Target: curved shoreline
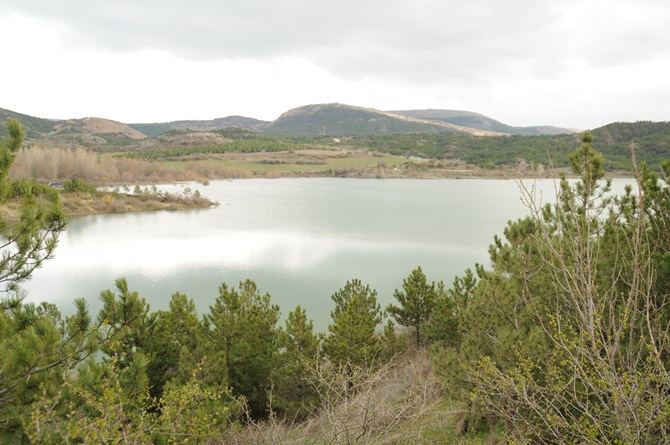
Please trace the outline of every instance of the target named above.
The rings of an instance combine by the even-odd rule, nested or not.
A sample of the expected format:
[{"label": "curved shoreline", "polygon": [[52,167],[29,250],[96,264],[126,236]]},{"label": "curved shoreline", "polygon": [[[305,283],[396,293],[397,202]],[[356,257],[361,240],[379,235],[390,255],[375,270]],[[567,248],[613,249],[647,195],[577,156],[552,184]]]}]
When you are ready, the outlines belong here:
[{"label": "curved shoreline", "polygon": [[114,192],[101,192],[97,194],[83,193],[61,193],[61,201],[65,213],[69,216],[81,216],[97,214],[109,214],[165,210],[167,211],[210,208],[219,204],[201,196],[189,197],[183,197],[175,195],[165,194],[155,196],[147,195],[133,195]]}]

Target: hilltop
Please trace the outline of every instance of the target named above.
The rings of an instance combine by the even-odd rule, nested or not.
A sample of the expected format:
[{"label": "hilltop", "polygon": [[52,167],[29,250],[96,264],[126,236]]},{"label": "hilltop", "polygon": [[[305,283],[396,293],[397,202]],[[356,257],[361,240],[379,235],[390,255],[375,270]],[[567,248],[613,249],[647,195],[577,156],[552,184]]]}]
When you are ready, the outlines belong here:
[{"label": "hilltop", "polygon": [[[0,119],[4,121],[9,118],[17,118],[26,130],[28,141],[53,142],[61,145],[80,146],[127,145],[146,138],[148,136],[125,124],[107,119],[95,117],[87,117],[79,119],[56,120],[34,117],[4,109],[0,109]],[[0,138],[8,135],[5,125],[0,125]]]},{"label": "hilltop", "polygon": [[567,134],[579,132],[579,130],[549,126],[516,127],[505,124],[481,114],[467,111],[451,110],[442,110],[427,109],[423,110],[411,110],[393,111],[391,112],[399,115],[411,117],[429,121],[446,122],[457,126],[501,134],[534,136],[547,135]]},{"label": "hilltop", "polygon": [[162,123],[153,123],[127,124],[132,128],[141,132],[148,136],[154,136],[178,130],[211,131],[234,127],[256,132],[260,132],[271,122],[236,115],[209,120],[185,120]]},{"label": "hilltop", "polygon": [[266,134],[277,135],[302,136],[334,136],[339,137],[372,134],[438,133],[448,131],[458,131],[466,133],[482,135],[494,135],[494,132],[486,132],[476,129],[458,126],[447,122],[425,120],[362,107],[358,107],[336,103],[331,104],[309,105],[293,109],[284,113],[276,120],[265,126],[262,131]]},{"label": "hilltop", "polygon": [[[338,103],[305,105],[287,111],[271,122],[237,115],[207,120],[185,120],[157,123],[123,123],[97,117],[88,117],[81,119],[55,120],[29,116],[0,108],[0,119],[5,120],[9,117],[18,118],[27,130],[29,140],[50,140],[66,143],[89,145],[108,145],[121,146],[131,144],[136,140],[171,133],[175,130],[209,132],[230,128],[239,128],[263,135],[282,136],[322,136],[345,137],[375,134],[392,134],[457,132],[481,136],[509,135],[516,134],[534,135],[575,133],[575,130],[548,126],[526,127],[513,127],[477,113],[451,110],[422,110],[384,111]],[[6,131],[0,127],[0,136]]]}]

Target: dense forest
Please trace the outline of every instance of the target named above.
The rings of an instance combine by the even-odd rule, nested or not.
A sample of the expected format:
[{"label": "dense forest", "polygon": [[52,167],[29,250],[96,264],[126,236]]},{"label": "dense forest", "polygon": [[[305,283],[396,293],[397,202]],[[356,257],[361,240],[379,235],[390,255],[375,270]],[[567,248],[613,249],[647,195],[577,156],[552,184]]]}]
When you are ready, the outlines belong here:
[{"label": "dense forest", "polygon": [[0,198],[5,201],[19,194],[23,207],[17,218],[0,218],[3,241],[0,274],[4,295],[0,304],[0,434],[4,443],[131,443],[135,444],[322,443],[522,443],[555,444],[593,443],[670,444],[670,184],[670,161],[659,170],[636,165],[638,188],[612,197],[604,173],[609,161],[593,147],[593,134],[565,138],[567,163],[580,180],[571,183],[559,176],[560,191],[557,202],[540,207],[532,190],[523,191],[531,216],[507,224],[503,238],[494,238],[489,249],[491,267],[473,265],[451,284],[430,281],[419,267],[411,271],[394,295],[396,303],[381,309],[375,290],[354,277],[332,296],[331,322],[325,334],[316,333],[303,308],[293,308],[280,326],[280,308],[250,280],[234,285],[223,283],[208,312],[198,315],[190,297],[175,292],[166,311],[155,311],[120,278],[115,289],[101,292],[103,307],[97,315],[90,314],[85,300],[75,300],[76,313],[64,318],[53,304],[23,304],[20,284],[53,253],[65,222],[57,191],[40,185],[16,187],[7,172],[26,134],[18,120],[8,120],[8,136],[0,145]]},{"label": "dense forest", "polygon": [[[436,159],[459,159],[467,163],[493,167],[504,165],[514,165],[521,159],[540,164],[551,164],[555,167],[568,167],[570,164],[568,156],[579,143],[580,138],[579,134],[571,134],[536,136],[513,135],[505,136],[475,136],[465,133],[446,132],[437,134],[369,135],[347,138],[346,143],[356,147],[397,155],[414,156]],[[633,123],[614,123],[597,129],[592,132],[595,139],[593,146],[605,155],[604,168],[608,170],[621,170],[632,171],[633,167],[631,160],[631,145],[634,145],[638,159],[643,159],[650,167],[658,169],[670,152],[670,125],[666,122],[637,122]]]}]

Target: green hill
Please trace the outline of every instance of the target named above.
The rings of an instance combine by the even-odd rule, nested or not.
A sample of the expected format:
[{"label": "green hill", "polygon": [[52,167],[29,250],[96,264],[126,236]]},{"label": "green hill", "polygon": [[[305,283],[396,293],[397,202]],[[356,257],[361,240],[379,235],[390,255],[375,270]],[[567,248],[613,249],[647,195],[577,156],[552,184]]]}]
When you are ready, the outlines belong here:
[{"label": "green hill", "polygon": [[177,130],[212,131],[225,129],[234,127],[257,132],[262,130],[269,122],[241,116],[230,116],[222,118],[218,118],[210,120],[190,120],[174,121],[162,123],[148,123],[128,124],[129,127],[139,131],[148,136],[151,137]]},{"label": "green hill", "polygon": [[595,138],[594,146],[603,152],[607,159],[630,159],[631,145],[634,145],[637,162],[645,162],[652,166],[657,166],[663,161],[670,158],[670,122],[639,121],[631,123],[617,122],[592,130]]},{"label": "green hill", "polygon": [[[521,159],[531,162],[547,165],[551,156],[551,163],[556,167],[565,167],[569,165],[568,156],[580,143],[580,134],[568,134],[533,136],[517,135],[486,137],[478,137],[462,133],[444,132],[439,134],[365,135],[355,137],[347,140],[348,144],[395,155],[414,156],[438,159],[458,159],[467,163],[485,166],[513,165]],[[595,139],[592,146],[602,152],[606,160],[605,168],[609,170],[633,170],[630,147],[634,143],[637,163],[646,162],[651,168],[658,169],[661,162],[670,158],[670,122],[635,122],[633,123],[614,123],[592,130]]]},{"label": "green hill", "polygon": [[335,103],[331,104],[308,105],[291,110],[283,114],[276,120],[268,124],[263,130],[264,134],[283,136],[327,136],[340,137],[373,134],[431,133],[439,133],[447,131],[472,131],[444,122],[431,122],[399,116],[376,110]]},{"label": "green hill", "polygon": [[575,133],[575,130],[550,126],[542,126],[516,127],[505,124],[481,114],[467,111],[451,110],[441,110],[428,109],[424,110],[412,110],[390,111],[393,113],[425,120],[445,122],[459,126],[500,133],[514,135],[524,135],[531,136],[550,135]]},{"label": "green hill", "polygon": [[[303,106],[286,112],[272,122],[237,116],[202,121],[192,120],[147,124],[124,124],[99,118],[90,118],[55,121],[0,109],[0,123],[10,117],[19,119],[27,130],[27,140],[46,141],[69,146],[87,146],[99,152],[119,151],[146,152],[167,146],[171,149],[183,147],[194,153],[229,151],[252,152],[291,149],[297,144],[301,146],[320,145],[347,146],[398,155],[438,159],[450,159],[483,166],[513,165],[523,159],[529,162],[547,164],[549,156],[554,167],[568,166],[567,154],[579,146],[579,134],[554,127],[526,127],[531,134],[509,134],[518,129],[473,112],[446,110],[421,110],[389,112],[335,103]],[[639,121],[630,123],[617,122],[592,130],[595,138],[593,146],[604,154],[607,170],[631,170],[630,147],[634,144],[637,162],[645,162],[656,170],[664,160],[670,159],[670,122]],[[8,136],[6,125],[0,125],[0,138]],[[546,134],[564,130],[564,134]]]},{"label": "green hill", "polygon": [[28,139],[38,139],[51,132],[58,123],[60,121],[39,118],[23,114],[0,108],[0,121],[3,125],[0,125],[0,137],[5,137],[9,135],[6,127],[4,124],[8,118],[15,118],[19,120],[26,130]]}]

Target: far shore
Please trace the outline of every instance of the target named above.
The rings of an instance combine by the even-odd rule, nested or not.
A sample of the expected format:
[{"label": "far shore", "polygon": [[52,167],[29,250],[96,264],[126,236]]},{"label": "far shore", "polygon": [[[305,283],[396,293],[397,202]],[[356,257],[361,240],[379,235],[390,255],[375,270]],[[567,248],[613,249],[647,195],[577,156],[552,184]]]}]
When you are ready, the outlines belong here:
[{"label": "far shore", "polygon": [[209,208],[219,204],[202,197],[185,197],[167,194],[158,196],[136,195],[111,192],[102,192],[97,194],[81,193],[61,193],[61,200],[65,213],[69,216],[80,216],[96,214],[108,214],[164,210],[168,211]]},{"label": "far shore", "polygon": [[[112,214],[155,211],[159,210],[170,211],[194,209],[207,209],[219,204],[201,196],[180,196],[169,194],[163,194],[154,196],[126,194],[115,192],[101,192],[95,193],[75,192],[73,193],[61,193],[60,198],[65,214],[69,217],[73,217],[100,214]],[[18,219],[18,214],[20,210],[20,202],[15,199],[10,199],[0,209],[8,220]]]},{"label": "far shore", "polygon": [[[560,173],[565,173],[567,177],[573,177],[565,170],[520,171],[516,168],[510,167],[484,168],[477,166],[465,164],[440,167],[423,168],[420,163],[418,168],[401,168],[383,165],[340,168],[335,170],[311,169],[305,165],[302,170],[288,169],[256,169],[249,164],[245,170],[237,170],[234,177],[215,177],[201,178],[196,181],[171,180],[167,178],[153,182],[137,181],[139,185],[170,184],[199,182],[205,185],[214,180],[224,180],[290,178],[323,178],[400,179],[455,180],[480,179],[487,180],[506,180],[558,178]],[[61,201],[66,215],[73,217],[89,215],[155,211],[162,210],[170,211],[194,209],[205,209],[219,205],[196,192],[189,194],[174,194],[146,191],[139,194],[118,192],[119,188],[125,187],[129,184],[104,184],[111,191],[61,193]],[[18,213],[19,202],[11,200],[1,207],[10,219]],[[634,176],[629,172],[621,171],[611,171],[607,176],[611,178]]]},{"label": "far shore", "polygon": [[[67,216],[77,216],[164,210],[171,211],[193,209],[207,209],[219,204],[199,195],[195,196],[164,194],[153,196],[149,194],[137,195],[109,191],[96,194],[78,193],[62,193],[60,198]],[[422,171],[381,172],[376,169],[359,169],[331,174],[323,171],[313,172],[306,171],[278,172],[259,171],[252,174],[233,178],[210,178],[214,180],[276,179],[283,178],[322,178],[327,177],[361,179],[415,179],[438,180],[466,180],[470,179],[493,180],[544,179],[558,178],[559,171],[545,172],[541,175],[536,172],[521,174],[513,168],[484,169],[473,167],[465,169],[433,169]],[[609,178],[632,177],[630,172],[615,171],[608,174]],[[185,181],[170,181],[164,183],[175,184]],[[124,184],[116,184],[109,187],[120,187]]]}]

